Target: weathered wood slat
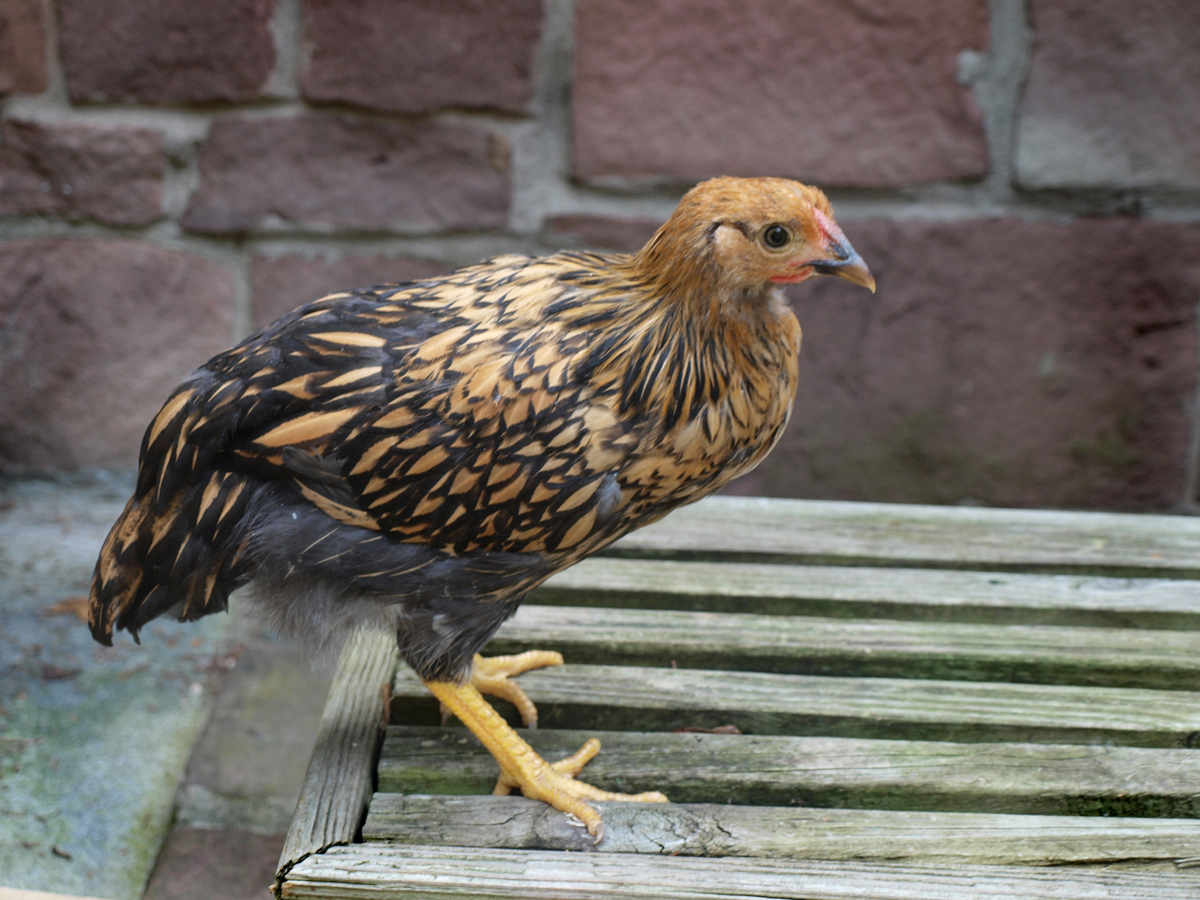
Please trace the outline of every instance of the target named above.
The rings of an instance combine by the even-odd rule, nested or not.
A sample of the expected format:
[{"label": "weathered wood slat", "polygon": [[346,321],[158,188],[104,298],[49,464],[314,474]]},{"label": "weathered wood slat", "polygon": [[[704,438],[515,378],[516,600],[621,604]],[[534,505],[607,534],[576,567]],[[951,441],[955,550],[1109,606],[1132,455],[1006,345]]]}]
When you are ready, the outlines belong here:
[{"label": "weathered wood slat", "polygon": [[[1200,874],[1170,863],[1200,853],[1200,801],[1195,753],[1200,734],[1200,580],[1200,521],[1196,518],[759,500],[719,496],[678,512],[545,583],[526,607],[496,636],[489,653],[538,646],[565,651],[571,665],[527,673],[519,679],[539,708],[542,728],[528,737],[550,760],[574,751],[587,736],[600,735],[605,748],[586,770],[587,781],[614,790],[663,789],[673,804],[603,804],[607,836],[599,848],[563,814],[522,797],[490,797],[497,764],[464,729],[435,727],[437,704],[407,668],[395,671],[392,719],[377,771],[380,792],[366,809],[380,711],[379,683],[395,670],[394,644],[382,635],[366,660],[344,659],[276,887],[284,897],[675,898],[788,898],[820,900],[1200,898]],[[675,727],[737,725],[744,735],[673,734]]]},{"label": "weathered wood slat", "polygon": [[1119,578],[1083,575],[1053,575],[937,569],[891,568],[630,559],[609,557],[588,559],[553,576],[530,595],[530,602],[556,605],[675,609],[720,612],[1033,624],[1200,629],[1200,582],[1153,578]]},{"label": "weathered wood slat", "polygon": [[336,844],[349,843],[356,838],[373,790],[374,768],[385,715],[385,692],[399,663],[395,639],[391,634],[370,632],[356,635],[344,649],[326,703],[313,752],[278,866],[280,877],[298,861]]},{"label": "weathered wood slat", "polygon": [[799,501],[717,496],[677,510],[662,521],[628,535],[608,551],[617,555],[802,562],[827,565],[862,564],[1074,572],[1128,576],[1157,574],[1170,577],[1200,578],[1200,517],[1068,512],[818,501]]},{"label": "weathered wood slat", "polygon": [[363,840],[389,843],[510,849],[587,850],[655,855],[768,857],[777,859],[842,860],[942,863],[953,861],[1003,865],[1102,864],[1140,860],[1171,860],[1191,855],[1200,844],[1200,820],[1008,815],[736,806],[717,804],[676,804],[598,803],[606,828],[600,845],[565,815],[545,804],[520,797],[454,797],[376,793],[363,828]]},{"label": "weathered wood slat", "polygon": [[[874,678],[850,678],[618,666],[568,665],[526,673],[520,682],[539,709],[539,721],[544,727],[652,731],[734,724],[744,733],[931,740],[1084,743],[1106,742],[1130,746],[1186,747],[1193,733],[1200,732],[1200,692]],[[429,725],[439,723],[435,701],[411,671],[402,666],[397,673],[392,717],[397,724]]]},{"label": "weathered wood slat", "polygon": [[[776,806],[1103,816],[1200,817],[1197,751],[1104,746],[863,740],[839,738],[620,732],[542,729],[524,734],[538,751],[551,761],[574,752],[589,737],[599,737],[604,749],[586,768],[586,780],[604,789],[626,792],[660,788],[674,802],[708,802]],[[395,793],[490,794],[499,769],[488,752],[461,728],[390,726],[381,751],[378,772],[379,791]]]},{"label": "weathered wood slat", "polygon": [[667,857],[623,854],[405,846],[364,845],[332,848],[293,867],[282,886],[282,897],[298,900],[370,898],[429,898],[464,896],[486,900],[533,897],[542,900],[644,900],[649,897],[688,900],[787,898],[794,900],[1062,900],[1195,900],[1200,897],[1200,877],[1056,868],[961,865],[942,866],[725,858]]},{"label": "weathered wood slat", "polygon": [[687,612],[654,610],[571,608],[526,605],[503,627],[488,646],[488,653],[511,653],[534,647],[554,648],[572,662],[740,670],[798,674],[966,680],[1200,690],[1200,632],[1047,626],[1013,626]]}]

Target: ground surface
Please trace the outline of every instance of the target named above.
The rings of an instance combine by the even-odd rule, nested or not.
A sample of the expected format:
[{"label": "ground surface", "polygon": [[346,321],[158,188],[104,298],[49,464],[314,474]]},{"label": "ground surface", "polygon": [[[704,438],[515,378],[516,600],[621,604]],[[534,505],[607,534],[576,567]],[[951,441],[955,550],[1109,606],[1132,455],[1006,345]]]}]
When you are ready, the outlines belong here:
[{"label": "ground surface", "polygon": [[122,636],[110,650],[94,643],[76,613],[102,538],[122,507],[131,485],[121,479],[98,478],[74,483],[10,482],[0,485],[0,885],[105,898],[265,897],[314,737],[326,687],[293,647],[273,641],[249,616],[215,616],[193,625],[155,624],[145,630],[141,647]]}]

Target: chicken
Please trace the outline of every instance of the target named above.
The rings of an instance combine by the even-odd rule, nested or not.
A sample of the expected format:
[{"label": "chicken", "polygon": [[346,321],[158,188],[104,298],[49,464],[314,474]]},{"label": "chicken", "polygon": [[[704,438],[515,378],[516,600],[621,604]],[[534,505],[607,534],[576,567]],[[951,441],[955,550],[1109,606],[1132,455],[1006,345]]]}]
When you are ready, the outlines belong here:
[{"label": "chicken", "polygon": [[253,580],[256,601],[278,628],[320,649],[362,626],[394,630],[401,655],[443,705],[475,733],[500,764],[499,794],[515,788],[579,817],[599,841],[603,822],[588,800],[666,800],[658,791],[632,796],[603,792],[574,778],[600,747],[594,740],[569,759],[548,764],[483,699],[481,691],[510,698],[532,728],[537,712],[510,675],[563,660],[551,651],[485,661],[477,653],[533,586],[631,531],[713,491],[757,465],[780,437],[796,394],[800,328],[776,286],[830,273],[874,290],[874,278],[833,220],[830,204],[819,190],[785,179],[718,178],[696,185],[642,250],[632,255],[563,252],[544,258],[505,255],[430,280],[337,293],[300,308],[197,369],[171,394],[142,439],[137,489],[103,545],[92,580],[88,622],[96,640],[111,645],[114,627],[134,634],[160,614],[188,621],[225,609],[230,591]]}]

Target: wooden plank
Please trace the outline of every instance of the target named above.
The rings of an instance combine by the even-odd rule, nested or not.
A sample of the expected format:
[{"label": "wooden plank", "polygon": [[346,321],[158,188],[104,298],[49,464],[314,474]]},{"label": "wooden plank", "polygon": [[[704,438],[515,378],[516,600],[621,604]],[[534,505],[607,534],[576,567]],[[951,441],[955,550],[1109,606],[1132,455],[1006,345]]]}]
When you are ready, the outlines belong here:
[{"label": "wooden plank", "polygon": [[535,898],[541,900],[647,900],[654,897],[687,900],[790,898],[794,900],[1065,900],[1195,900],[1200,897],[1200,878],[1184,874],[1158,874],[1066,868],[963,865],[944,866],[725,858],[668,857],[613,853],[567,853],[550,851],[364,845],[335,848],[297,864],[282,885],[282,897],[298,900],[334,900],[468,896],[480,900]]},{"label": "wooden plank", "polygon": [[608,550],[613,555],[796,562],[829,565],[898,565],[973,569],[1072,572],[1126,576],[1200,577],[1200,517],[949,507],[715,496],[675,511],[664,520],[628,535]]},{"label": "wooden plank", "polygon": [[[524,734],[536,750],[552,761],[574,752],[589,737],[600,738],[603,750],[586,768],[586,779],[600,788],[626,792],[660,788],[674,802],[708,802],[776,806],[1103,816],[1200,817],[1196,752],[1191,750],[1074,745],[863,740],[845,738],[619,732],[541,729]],[[489,794],[499,771],[490,754],[462,728],[391,726],[384,741],[378,768],[379,791],[396,793]]]},{"label": "wooden plank", "polygon": [[691,612],[657,610],[573,608],[526,605],[503,626],[487,647],[488,654],[512,653],[535,647],[551,647],[571,662],[738,670],[817,675],[888,677],[1200,690],[1200,632],[1047,626],[1014,626]]},{"label": "wooden plank", "polygon": [[606,557],[587,559],[557,574],[529,595],[536,604],[792,615],[808,615],[994,623],[1200,629],[1200,582],[1164,579],[924,569],[631,559]]},{"label": "wooden plank", "polygon": [[455,797],[377,793],[363,827],[363,840],[402,844],[512,849],[587,850],[654,855],[769,857],[775,859],[804,859],[1016,865],[1098,864],[1152,860],[1172,860],[1193,854],[1200,843],[1200,820],[1010,815],[738,806],[719,804],[679,804],[597,803],[605,822],[604,838],[599,845],[564,814],[543,803],[519,797]]},{"label": "wooden plank", "polygon": [[[544,727],[652,731],[733,724],[746,734],[780,734],[928,740],[1082,743],[1105,742],[1129,746],[1186,747],[1200,729],[1200,692],[876,678],[851,678],[621,666],[567,665],[526,673],[520,682],[539,709],[539,721]],[[397,671],[393,720],[396,724],[438,725],[436,702],[409,668]]]},{"label": "wooden plank", "polygon": [[334,845],[352,842],[356,838],[373,790],[375,762],[386,716],[386,693],[399,661],[394,635],[367,631],[353,637],[344,648],[323,714],[313,752],[291,826],[279,861],[277,881],[297,862]]}]

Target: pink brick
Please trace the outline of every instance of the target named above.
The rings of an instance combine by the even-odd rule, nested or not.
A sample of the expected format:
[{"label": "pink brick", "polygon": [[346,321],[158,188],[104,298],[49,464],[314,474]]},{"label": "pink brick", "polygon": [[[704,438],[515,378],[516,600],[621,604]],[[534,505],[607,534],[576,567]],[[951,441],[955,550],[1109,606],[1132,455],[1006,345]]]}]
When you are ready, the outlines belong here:
[{"label": "pink brick", "polygon": [[619,218],[590,215],[563,215],[548,219],[545,224],[547,234],[546,238],[551,244],[596,249],[632,252],[641,248],[661,225],[661,221],[638,218]]},{"label": "pink brick", "polygon": [[1193,0],[1146,0],[1134,4],[1121,0],[1031,0],[1035,47],[1021,107],[1017,161],[1019,180],[1028,187],[1200,187],[1200,5]]},{"label": "pink brick", "polygon": [[69,93],[74,101],[136,100],[151,103],[184,103],[249,100],[259,95],[273,68],[276,56],[269,26],[275,0],[223,0],[217,3],[195,0],[60,0],[60,45]]},{"label": "pink brick", "polygon": [[0,0],[0,94],[19,93],[41,93],[48,85],[46,68],[45,49],[46,38],[44,29],[42,0]]},{"label": "pink brick", "polygon": [[215,121],[199,161],[201,183],[190,199],[182,224],[191,231],[233,233],[255,230],[269,215],[294,223],[377,231],[425,232],[490,228],[505,223],[509,201],[507,144],[486,129],[467,123],[415,122],[318,114],[284,118],[223,118]]},{"label": "pink brick", "polygon": [[435,262],[409,257],[392,258],[373,255],[369,256],[349,255],[334,261],[290,255],[276,258],[254,257],[252,265],[252,290],[256,327],[261,328],[296,308],[333,292],[385,283],[413,280],[444,273],[452,267]]},{"label": "pink brick", "polygon": [[941,223],[843,222],[847,234],[878,276],[877,296],[829,278],[794,287],[790,294],[804,330],[801,386],[791,424],[778,449],[738,490],[793,496],[945,503],[971,497],[994,505],[1166,510],[1181,499],[1190,402],[1197,384],[1195,302],[1200,293],[1200,226],[1123,219],[1079,220],[1069,225],[981,219]]},{"label": "pink brick", "polygon": [[853,4],[830,0],[788,0],[750,4],[727,0],[580,0],[577,13],[574,103],[574,172],[583,179],[621,178],[692,181],[713,175],[784,175],[828,185],[886,187],[939,180],[980,178],[988,169],[981,118],[968,91],[956,82],[957,57],[965,49],[983,50],[988,41],[986,0],[873,0]]},{"label": "pink brick", "polygon": [[307,6],[307,37],[311,47],[311,60],[303,81],[304,94],[312,100],[344,102],[364,107],[410,113],[450,107],[523,111],[533,89],[532,75],[543,16],[542,0],[442,0],[436,4],[417,0],[310,0]]},{"label": "pink brick", "polygon": [[84,217],[115,225],[146,225],[160,218],[164,166],[162,134],[154,129],[114,128],[61,124],[44,124],[10,121],[3,122],[3,142],[0,148],[0,215],[34,215]]},{"label": "pink brick", "polygon": [[157,409],[182,377],[230,344],[234,283],[229,269],[195,256],[130,241],[55,240],[0,242],[0,364],[5,389],[0,392],[0,470],[41,471],[96,465],[134,467],[143,432]]}]

